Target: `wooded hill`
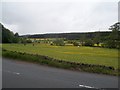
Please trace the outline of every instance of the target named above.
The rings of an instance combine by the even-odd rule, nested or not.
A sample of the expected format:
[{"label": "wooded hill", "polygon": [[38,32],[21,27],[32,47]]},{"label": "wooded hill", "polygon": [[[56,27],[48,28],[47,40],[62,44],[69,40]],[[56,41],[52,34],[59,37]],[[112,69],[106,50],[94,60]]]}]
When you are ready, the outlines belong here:
[{"label": "wooded hill", "polygon": [[104,36],[104,38],[110,35],[111,31],[107,31],[101,32],[97,31],[99,32],[93,32],[79,33],[56,33],[46,34],[42,34],[28,35],[23,35],[20,37],[34,38],[64,38],[68,40],[75,40],[88,39],[94,39],[95,37],[99,38],[98,37],[102,39]]}]

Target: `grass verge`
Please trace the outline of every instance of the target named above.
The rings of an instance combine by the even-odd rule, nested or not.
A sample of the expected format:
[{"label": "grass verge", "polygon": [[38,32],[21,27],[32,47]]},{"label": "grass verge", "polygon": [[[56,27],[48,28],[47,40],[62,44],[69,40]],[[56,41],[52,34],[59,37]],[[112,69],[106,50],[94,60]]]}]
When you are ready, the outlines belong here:
[{"label": "grass verge", "polygon": [[55,67],[60,68],[75,70],[89,72],[103,74],[111,75],[120,76],[120,70],[118,69],[113,68],[115,67],[100,65],[89,64],[79,63],[73,62],[61,60],[56,60],[58,59],[51,58],[47,56],[44,56],[36,54],[31,54],[20,52],[13,51],[9,51],[4,49],[2,49],[2,56],[4,57],[11,58],[16,60],[20,60],[32,62],[37,62],[35,63],[46,65]]}]

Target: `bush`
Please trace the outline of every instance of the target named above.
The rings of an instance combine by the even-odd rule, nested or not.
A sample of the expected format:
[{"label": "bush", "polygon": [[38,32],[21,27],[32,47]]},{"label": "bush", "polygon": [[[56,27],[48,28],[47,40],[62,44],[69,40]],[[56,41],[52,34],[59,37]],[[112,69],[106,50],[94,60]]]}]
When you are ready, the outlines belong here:
[{"label": "bush", "polygon": [[27,43],[32,43],[32,41],[30,40],[26,40]]},{"label": "bush", "polygon": [[78,42],[74,42],[73,45],[76,46],[80,46],[80,43]]},{"label": "bush", "polygon": [[86,40],[84,44],[84,46],[94,46],[94,44],[92,40]]},{"label": "bush", "polygon": [[100,47],[105,48],[106,44],[105,46],[105,43],[100,43]]},{"label": "bush", "polygon": [[60,39],[57,39],[53,41],[53,45],[60,46],[64,46],[65,45],[64,40]]}]

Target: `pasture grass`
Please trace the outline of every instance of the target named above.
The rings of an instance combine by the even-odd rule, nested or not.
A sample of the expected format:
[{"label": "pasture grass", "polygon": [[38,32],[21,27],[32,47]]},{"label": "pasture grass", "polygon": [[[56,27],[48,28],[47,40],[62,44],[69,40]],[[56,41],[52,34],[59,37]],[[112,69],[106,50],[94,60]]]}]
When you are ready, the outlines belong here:
[{"label": "pasture grass", "polygon": [[28,44],[25,46],[22,44],[3,44],[2,47],[7,50],[11,51],[24,52],[30,54],[36,54],[41,55],[48,56],[52,58],[66,61],[75,62],[83,63],[88,64],[93,64],[100,65],[111,66],[117,69],[118,69],[118,59],[120,56],[118,56],[118,50],[116,49],[101,48],[97,47],[87,47],[83,46],[79,47],[73,46],[53,46],[46,44],[36,44],[33,46],[32,44]]},{"label": "pasture grass", "polygon": [[30,62],[34,62],[39,64],[51,66],[59,68],[69,69],[83,71],[95,73],[104,74],[119,76],[120,76],[120,72],[112,67],[108,67],[100,65],[94,65],[81,63],[77,63],[65,61],[54,59],[49,57],[43,56],[36,54],[30,54],[13,51],[10,51],[3,49],[2,56],[4,57],[11,58],[15,60],[21,60]]}]

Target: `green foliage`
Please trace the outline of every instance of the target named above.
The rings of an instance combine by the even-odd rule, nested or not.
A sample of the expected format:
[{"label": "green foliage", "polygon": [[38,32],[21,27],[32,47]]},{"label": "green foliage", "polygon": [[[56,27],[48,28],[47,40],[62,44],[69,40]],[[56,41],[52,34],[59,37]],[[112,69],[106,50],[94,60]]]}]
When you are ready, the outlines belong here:
[{"label": "green foliage", "polygon": [[53,41],[53,45],[60,46],[64,46],[65,45],[64,40],[60,39],[57,39]]},{"label": "green foliage", "polygon": [[[7,29],[1,24],[0,25],[1,26],[3,27],[0,29],[1,33],[2,32],[2,43],[18,43],[19,41],[19,34],[17,33],[16,32],[14,36],[14,33]],[[1,30],[2,30],[2,31],[1,31]]]},{"label": "green foliage", "polygon": [[19,37],[19,34],[17,33],[16,32],[14,36],[16,37]]},{"label": "green foliage", "polygon": [[7,29],[6,30],[3,26],[2,33],[2,43],[10,43],[14,42],[14,37],[15,39],[13,32],[12,32]]},{"label": "green foliage", "polygon": [[15,33],[14,36],[14,43],[19,43],[20,42],[20,38],[18,33]]},{"label": "green foliage", "polygon": [[101,36],[100,32],[95,32],[95,35],[93,39],[94,44],[97,44],[98,47],[101,41],[101,39],[100,34]]},{"label": "green foliage", "polygon": [[116,23],[110,27],[110,30],[112,30],[111,34],[108,36],[108,40],[106,42],[106,47],[111,48],[120,48],[120,36],[119,38],[120,34],[120,22]]},{"label": "green foliage", "polygon": [[80,46],[80,42],[74,42],[73,45],[76,46]]},{"label": "green foliage", "polygon": [[29,39],[30,40],[26,40],[26,43],[31,43],[33,42]]},{"label": "green foliage", "polygon": [[26,42],[25,38],[21,38],[21,43],[26,43]]},{"label": "green foliage", "polygon": [[86,40],[84,44],[84,46],[94,46],[94,44],[92,40]]},{"label": "green foliage", "polygon": [[21,40],[20,39],[21,43],[22,43],[26,45],[27,43],[31,43],[33,42],[29,39],[25,38],[20,38]]}]

